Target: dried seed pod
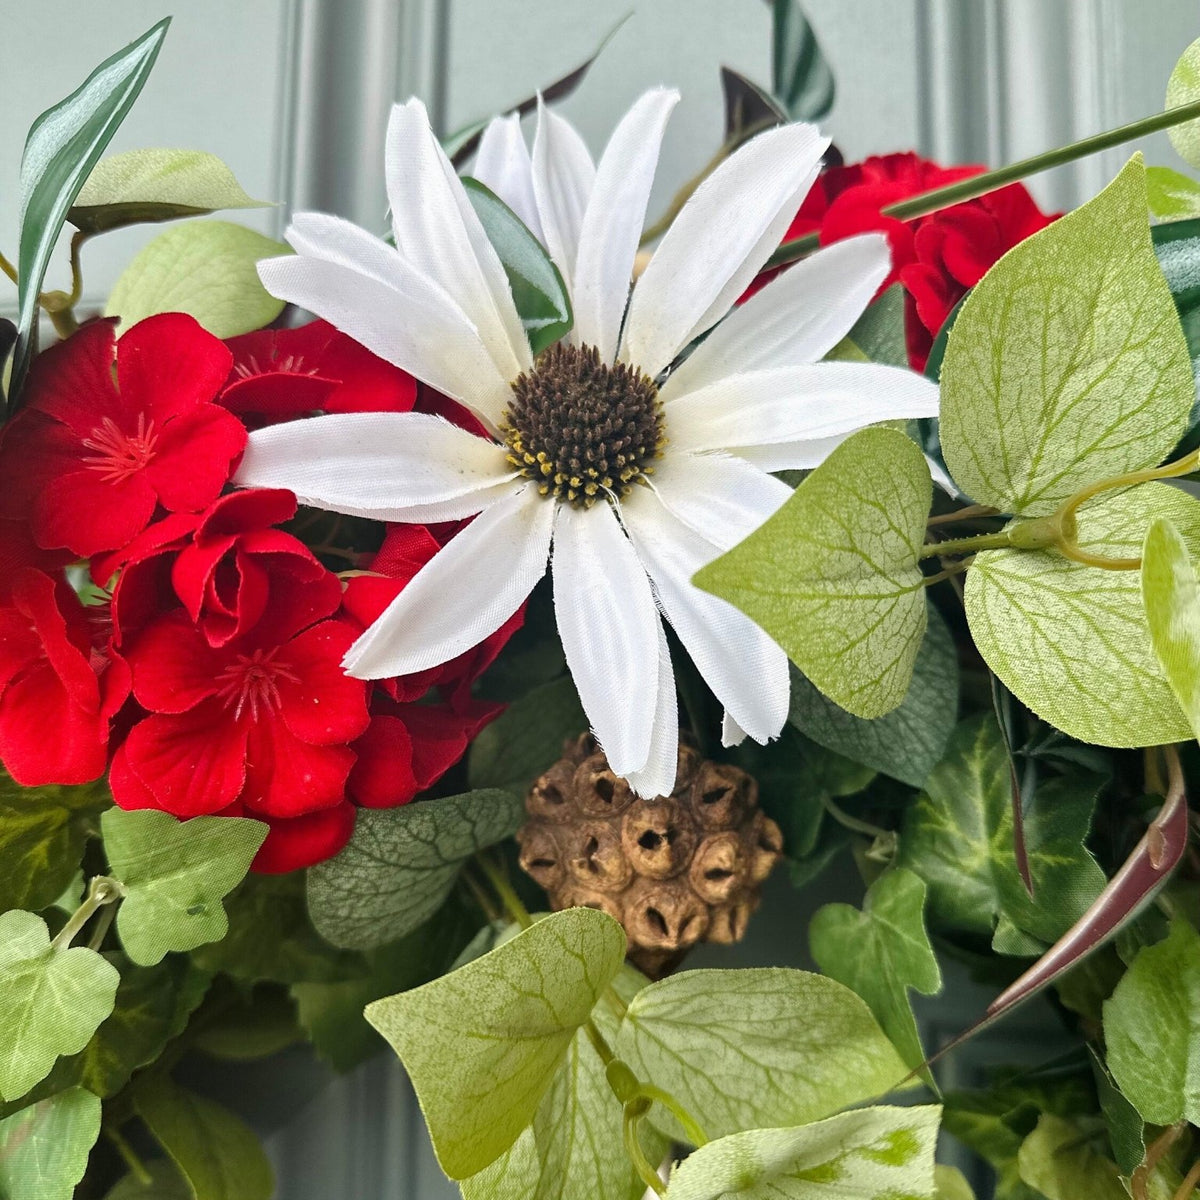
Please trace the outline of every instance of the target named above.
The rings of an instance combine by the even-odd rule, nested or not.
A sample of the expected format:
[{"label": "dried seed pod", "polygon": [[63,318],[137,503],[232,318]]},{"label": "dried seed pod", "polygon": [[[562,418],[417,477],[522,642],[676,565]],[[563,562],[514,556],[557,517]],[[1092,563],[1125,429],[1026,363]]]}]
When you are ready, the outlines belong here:
[{"label": "dried seed pod", "polygon": [[537,780],[526,799],[529,819],[519,834],[522,866],[547,892],[554,910],[575,906],[596,907],[613,915],[627,931],[630,959],[647,974],[660,975],[676,967],[691,946],[702,940],[729,943],[740,939],[757,904],[759,887],[781,855],[782,837],[776,824],[758,809],[756,781],[735,766],[703,760],[694,747],[680,746],[676,783],[670,796],[648,800],[635,797],[626,782],[614,774],[589,734],[567,743],[563,758]]}]

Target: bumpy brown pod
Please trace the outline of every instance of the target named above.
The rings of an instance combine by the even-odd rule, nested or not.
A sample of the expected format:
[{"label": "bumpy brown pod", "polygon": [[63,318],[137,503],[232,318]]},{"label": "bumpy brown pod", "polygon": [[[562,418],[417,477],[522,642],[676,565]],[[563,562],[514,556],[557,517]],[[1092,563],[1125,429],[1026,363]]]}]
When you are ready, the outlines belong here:
[{"label": "bumpy brown pod", "polygon": [[692,946],[701,941],[728,943],[740,940],[759,899],[759,888],[781,855],[780,828],[757,807],[757,783],[736,766],[703,760],[693,748],[681,745],[675,789],[669,797],[640,800],[612,770],[590,734],[566,744],[563,758],[537,780],[525,801],[529,819],[518,835],[521,867],[546,891],[555,910],[578,905],[599,908],[619,920],[627,933],[630,960],[647,974],[658,977],[674,968]]}]

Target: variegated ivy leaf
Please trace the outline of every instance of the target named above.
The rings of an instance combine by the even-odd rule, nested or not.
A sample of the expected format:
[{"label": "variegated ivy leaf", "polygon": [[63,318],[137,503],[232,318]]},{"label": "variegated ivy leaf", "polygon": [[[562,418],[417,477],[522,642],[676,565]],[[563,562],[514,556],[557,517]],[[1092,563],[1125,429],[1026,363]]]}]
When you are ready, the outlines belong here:
[{"label": "variegated ivy leaf", "polygon": [[224,937],[229,923],[221,900],[244,878],[267,832],[263,823],[243,818],[204,816],[182,822],[166,813],[152,810],[124,811],[116,807],[102,814],[101,827],[110,867],[125,889],[117,917],[117,927],[124,949],[135,964],[154,965],[170,951],[187,951]]},{"label": "variegated ivy leaf", "polygon": [[53,948],[46,923],[32,912],[12,911],[0,914],[0,1040],[0,1099],[16,1100],[48,1074],[60,1055],[74,1054],[83,1049],[101,1023],[112,1012],[120,973],[97,952],[82,946]]},{"label": "variegated ivy leaf", "polygon": [[892,1107],[881,1106],[849,1112],[797,1128],[755,1129],[714,1140],[690,1155],[674,1169],[666,1194],[668,1200],[721,1200],[734,1194],[742,1200],[828,1200],[837,1195],[859,1200],[933,1200],[935,1194],[934,1157],[940,1114],[938,1106]]},{"label": "variegated ivy leaf", "polygon": [[85,1172],[89,1155],[99,1135],[101,1122],[101,1101],[83,1088],[73,1088],[25,1108],[0,1122],[0,1195],[9,1200],[70,1200]]},{"label": "variegated ivy leaf", "polygon": [[[683,1104],[710,1138],[750,1129],[799,1124],[824,1118],[843,1107],[879,1096],[897,1085],[908,1071],[867,1007],[851,990],[827,977],[792,969],[762,968],[735,971],[699,970],[685,972],[645,987],[629,1005],[614,1050],[639,1076],[667,1090]],[[675,1120],[656,1106],[649,1118],[671,1136],[685,1140]]]},{"label": "variegated ivy leaf", "polygon": [[738,607],[770,634],[819,690],[851,714],[874,719],[898,707],[907,692],[926,625],[926,602],[919,560],[933,489],[923,454],[909,438],[890,428],[874,427],[860,431],[837,447],[769,520],[737,546],[698,572],[693,582]]},{"label": "variegated ivy leaf", "polygon": [[[972,638],[992,670],[1023,703],[1050,724],[1081,741],[1119,747],[1157,745],[1188,739],[1194,735],[1155,657],[1142,601],[1140,572],[1087,566],[1054,552],[1006,549],[979,553],[966,581],[966,610]],[[1078,514],[1078,542],[1084,550],[1110,558],[1138,558],[1150,523],[1163,517],[1176,523],[1193,558],[1200,555],[1200,502],[1168,484],[1148,483],[1117,493],[1107,493],[1081,507]]]},{"label": "variegated ivy leaf", "polygon": [[423,986],[370,1004],[365,1015],[395,1049],[413,1081],[440,1165],[452,1179],[464,1179],[485,1169],[510,1148],[533,1119],[579,1028],[588,1020],[600,996],[617,975],[625,953],[625,934],[614,919],[596,910],[579,908],[552,914],[478,959]]},{"label": "variegated ivy leaf", "polygon": [[1176,527],[1167,519],[1160,518],[1151,524],[1143,545],[1142,592],[1151,642],[1160,667],[1191,726],[1195,736],[1200,737],[1200,589],[1187,544]]},{"label": "variegated ivy leaf", "polygon": [[956,484],[975,501],[1009,513],[1032,516],[1052,513],[1064,500],[1089,483],[1160,463],[1185,430],[1195,393],[1190,359],[1174,304],[1150,242],[1144,169],[1137,155],[1101,194],[1012,249],[975,287],[963,305],[949,338],[941,373],[940,436],[945,459]]}]

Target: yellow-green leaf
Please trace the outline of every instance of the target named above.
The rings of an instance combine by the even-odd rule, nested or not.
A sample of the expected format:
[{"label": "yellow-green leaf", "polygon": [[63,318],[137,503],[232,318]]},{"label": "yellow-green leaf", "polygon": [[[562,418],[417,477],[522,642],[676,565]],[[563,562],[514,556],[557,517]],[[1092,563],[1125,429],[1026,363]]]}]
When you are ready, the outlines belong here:
[{"label": "yellow-green leaf", "polygon": [[1143,600],[1152,645],[1160,667],[1191,726],[1194,735],[1200,738],[1200,589],[1187,543],[1170,519],[1160,518],[1150,525],[1144,542],[1141,578]]},{"label": "yellow-green leaf", "polygon": [[1200,182],[1170,167],[1152,166],[1146,168],[1147,196],[1149,209],[1152,215],[1159,220],[1169,221],[1200,217]]},{"label": "yellow-green leaf", "polygon": [[[1186,48],[1169,76],[1165,100],[1165,108],[1172,108],[1200,100],[1200,38]],[[1200,119],[1195,119],[1172,127],[1168,130],[1168,135],[1177,153],[1192,166],[1200,167]]]},{"label": "yellow-green leaf", "polygon": [[1019,1173],[1022,1181],[1049,1200],[1074,1200],[1086,1196],[1088,1200],[1128,1200],[1128,1193],[1122,1184],[1117,1164],[1095,1151],[1093,1139],[1075,1124],[1052,1114],[1042,1114],[1034,1131],[1022,1142],[1018,1156]]},{"label": "yellow-green leaf", "polygon": [[7,1200],[71,1200],[84,1174],[90,1152],[99,1135],[101,1120],[101,1101],[83,1088],[73,1088],[23,1109],[0,1122],[0,1195]]}]

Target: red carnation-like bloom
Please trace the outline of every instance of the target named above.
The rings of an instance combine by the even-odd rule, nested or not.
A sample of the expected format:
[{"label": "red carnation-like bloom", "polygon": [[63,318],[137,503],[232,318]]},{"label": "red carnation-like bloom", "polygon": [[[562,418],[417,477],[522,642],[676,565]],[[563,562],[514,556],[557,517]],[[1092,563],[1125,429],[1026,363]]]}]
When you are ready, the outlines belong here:
[{"label": "red carnation-like bloom", "polygon": [[114,321],[95,321],[36,358],[26,390],[26,407],[6,429],[0,445],[0,472],[6,483],[0,498],[0,518],[29,519],[36,544],[47,549],[64,548],[86,557],[126,545],[148,525],[157,511],[197,512],[218,497],[246,443],[246,431],[240,422],[214,400],[229,374],[231,355],[221,341],[204,331],[191,316],[165,313],[139,322],[117,340]]},{"label": "red carnation-like bloom", "polygon": [[129,694],[129,671],[121,657],[96,651],[87,613],[68,584],[27,567],[19,570],[11,584],[11,606],[0,608],[0,756],[13,779],[23,786],[84,783],[99,777],[107,765],[110,722]]},{"label": "red carnation-like bloom", "polygon": [[[946,168],[912,153],[896,153],[826,170],[811,189],[783,239],[787,241],[817,232],[823,245],[865,232],[882,231],[887,235],[892,253],[892,270],[880,291],[899,281],[906,291],[906,342],[911,367],[923,371],[934,338],[957,303],[1006,252],[1056,218],[1041,212],[1025,187],[1019,183],[908,222],[883,215],[880,210],[896,202],[983,172],[986,168],[974,165]],[[760,275],[746,292],[748,297],[774,275],[770,272]]]}]

